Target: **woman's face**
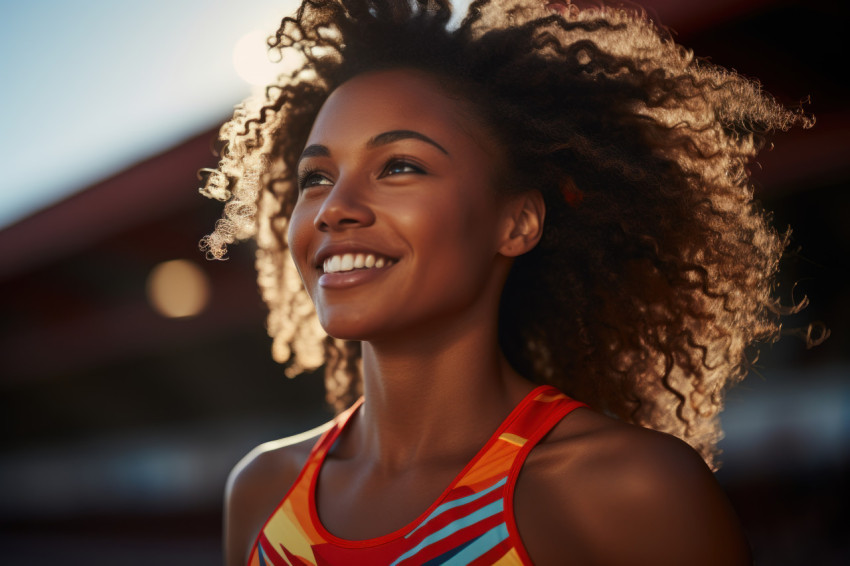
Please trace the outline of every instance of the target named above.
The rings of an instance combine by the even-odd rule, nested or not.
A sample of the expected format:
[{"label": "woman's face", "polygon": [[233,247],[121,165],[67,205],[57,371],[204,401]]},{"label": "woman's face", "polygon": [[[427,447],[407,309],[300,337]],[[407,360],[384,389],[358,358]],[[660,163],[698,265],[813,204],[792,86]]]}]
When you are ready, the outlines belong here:
[{"label": "woman's face", "polygon": [[499,173],[498,152],[463,103],[446,95],[432,76],[412,70],[392,70],[362,74],[341,85],[327,100],[316,119],[298,165],[299,193],[289,226],[289,240],[292,256],[317,310],[321,324],[332,337],[365,341],[404,336],[409,330],[436,329],[464,323],[483,309],[493,310],[492,289],[505,274],[505,258],[498,255],[506,218],[505,199],[498,198],[493,184]]}]

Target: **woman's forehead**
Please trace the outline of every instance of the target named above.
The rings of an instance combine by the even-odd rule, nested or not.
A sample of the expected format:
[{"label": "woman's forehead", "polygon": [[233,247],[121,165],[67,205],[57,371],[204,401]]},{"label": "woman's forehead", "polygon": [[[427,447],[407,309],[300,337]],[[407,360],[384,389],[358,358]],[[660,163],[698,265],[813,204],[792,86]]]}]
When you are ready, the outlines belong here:
[{"label": "woman's forehead", "polygon": [[442,138],[446,144],[453,144],[470,137],[478,146],[484,143],[484,134],[476,120],[472,119],[469,103],[462,99],[450,95],[440,84],[438,78],[422,71],[407,69],[394,69],[370,72],[358,75],[344,83],[331,94],[319,113],[314,124],[307,144],[326,144],[336,140],[365,141],[382,132],[397,130],[412,130],[433,138]]}]

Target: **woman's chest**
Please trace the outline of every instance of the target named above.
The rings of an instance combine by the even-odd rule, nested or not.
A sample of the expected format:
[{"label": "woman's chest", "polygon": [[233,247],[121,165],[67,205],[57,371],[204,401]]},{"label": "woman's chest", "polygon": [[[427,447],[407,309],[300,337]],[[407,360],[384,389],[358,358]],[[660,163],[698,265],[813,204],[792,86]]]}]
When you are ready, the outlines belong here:
[{"label": "woman's chest", "polygon": [[319,520],[327,531],[338,537],[349,540],[361,540],[378,538],[403,529],[410,526],[425,515],[428,510],[438,504],[462,467],[445,465],[420,468],[404,473],[385,474],[344,463],[327,460],[315,487],[315,504]]}]

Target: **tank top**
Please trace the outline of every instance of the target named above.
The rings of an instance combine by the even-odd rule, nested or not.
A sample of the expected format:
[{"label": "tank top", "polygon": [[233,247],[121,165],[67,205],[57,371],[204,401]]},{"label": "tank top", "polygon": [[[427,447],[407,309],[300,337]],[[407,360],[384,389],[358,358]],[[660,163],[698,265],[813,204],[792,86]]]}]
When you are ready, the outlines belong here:
[{"label": "tank top", "polygon": [[435,502],[417,520],[392,533],[368,540],[346,540],[333,535],[324,528],[316,511],[315,493],[318,475],[325,458],[351,417],[362,404],[362,398],[349,409],[338,416],[334,424],[318,440],[298,478],[268,520],[255,541],[249,560],[249,566],[340,566],[359,565],[382,566],[445,565],[532,565],[519,537],[513,511],[513,491],[521,468],[530,450],[563,418],[574,409],[585,405],[569,398],[552,386],[538,386],[517,405],[483,447]]}]

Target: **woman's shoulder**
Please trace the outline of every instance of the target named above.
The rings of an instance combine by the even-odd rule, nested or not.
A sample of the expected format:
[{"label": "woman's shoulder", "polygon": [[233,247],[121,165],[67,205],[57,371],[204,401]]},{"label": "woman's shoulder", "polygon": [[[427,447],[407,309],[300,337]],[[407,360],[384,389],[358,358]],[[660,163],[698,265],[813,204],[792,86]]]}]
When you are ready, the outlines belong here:
[{"label": "woman's shoulder", "polygon": [[749,550],[736,516],[726,496],[699,454],[683,441],[670,435],[628,424],[586,409],[576,411],[563,421],[531,452],[519,478],[515,494],[515,515],[522,540],[536,564],[563,564],[565,547],[577,563],[632,564],[750,564]]},{"label": "woman's shoulder", "polygon": [[299,435],[265,443],[255,448],[239,461],[229,475],[225,491],[224,534],[226,565],[244,565],[257,534],[294,483],[308,459],[311,451],[318,439],[334,422],[330,422]]}]

